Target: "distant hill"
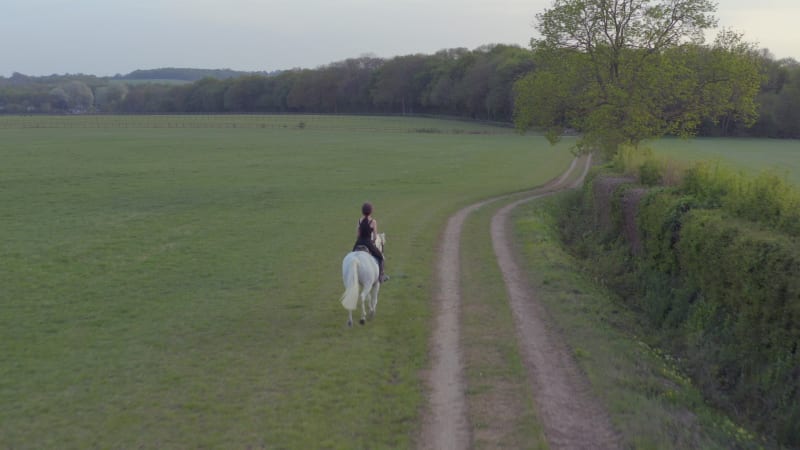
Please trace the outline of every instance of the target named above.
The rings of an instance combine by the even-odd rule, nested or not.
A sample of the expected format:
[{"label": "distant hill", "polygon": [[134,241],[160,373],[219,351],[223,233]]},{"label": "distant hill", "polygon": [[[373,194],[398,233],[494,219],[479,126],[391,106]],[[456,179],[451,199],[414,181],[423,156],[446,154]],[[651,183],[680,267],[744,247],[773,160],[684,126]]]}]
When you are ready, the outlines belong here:
[{"label": "distant hill", "polygon": [[132,80],[139,81],[156,80],[160,81],[165,80],[171,80],[191,82],[206,78],[226,79],[239,77],[249,75],[269,75],[274,73],[261,71],[257,72],[237,71],[229,69],[205,69],[183,68],[158,68],[160,69],[136,70],[126,75],[118,75],[112,78],[119,80]]}]

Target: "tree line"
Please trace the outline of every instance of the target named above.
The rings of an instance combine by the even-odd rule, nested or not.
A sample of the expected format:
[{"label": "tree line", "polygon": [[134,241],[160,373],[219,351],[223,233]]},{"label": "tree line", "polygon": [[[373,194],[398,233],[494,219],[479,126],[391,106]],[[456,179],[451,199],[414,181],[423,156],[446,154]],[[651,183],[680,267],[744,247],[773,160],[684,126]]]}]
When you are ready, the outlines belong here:
[{"label": "tree line", "polygon": [[[511,123],[515,117],[515,82],[542,69],[541,48],[532,50],[510,45],[486,45],[473,50],[463,48],[447,49],[429,55],[413,54],[386,59],[368,56],[349,59],[312,69],[296,69],[272,73],[236,73],[221,71],[193,82],[177,81],[171,83],[154,80],[175,72],[161,70],[142,78],[142,71],[136,71],[138,80],[121,76],[103,78],[87,75],[32,77],[16,74],[8,78],[0,77],[0,114],[19,114],[110,113],[114,114],[255,113],[390,114],[419,114],[442,115]],[[697,131],[704,136],[738,136],[800,138],[800,63],[792,59],[776,59],[765,49],[756,54],[761,78],[756,101],[758,116],[754,124],[741,122],[734,116],[701,123]],[[711,72],[715,70],[713,58],[699,58],[692,70]]]}]

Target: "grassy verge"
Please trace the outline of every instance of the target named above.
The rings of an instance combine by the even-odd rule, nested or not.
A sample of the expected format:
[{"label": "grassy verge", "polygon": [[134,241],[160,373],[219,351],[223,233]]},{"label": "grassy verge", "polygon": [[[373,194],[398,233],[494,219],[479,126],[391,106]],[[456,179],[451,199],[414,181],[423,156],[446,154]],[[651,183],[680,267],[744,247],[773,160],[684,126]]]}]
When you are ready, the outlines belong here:
[{"label": "grassy verge", "polygon": [[589,378],[595,393],[607,406],[614,426],[620,431],[625,448],[656,449],[687,448],[698,449],[759,448],[756,438],[721,414],[705,405],[699,392],[681,372],[673,360],[649,344],[647,328],[608,291],[598,286],[580,267],[580,262],[571,257],[561,246],[557,218],[561,209],[570,207],[574,193],[567,193],[525,204],[514,212],[515,232],[534,286],[573,350],[576,359]]}]

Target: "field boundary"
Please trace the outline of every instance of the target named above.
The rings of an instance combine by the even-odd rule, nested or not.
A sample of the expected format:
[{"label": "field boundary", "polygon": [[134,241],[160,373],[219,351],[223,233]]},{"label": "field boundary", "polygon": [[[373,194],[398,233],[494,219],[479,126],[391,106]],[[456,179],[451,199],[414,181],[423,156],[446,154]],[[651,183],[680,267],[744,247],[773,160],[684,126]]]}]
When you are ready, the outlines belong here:
[{"label": "field boundary", "polygon": [[376,126],[363,126],[363,122],[347,124],[349,116],[336,117],[332,116],[279,114],[273,115],[244,115],[240,114],[196,115],[167,114],[161,115],[144,114],[140,115],[0,115],[0,129],[166,129],[255,129],[307,131],[375,132],[392,133],[411,133],[457,135],[506,135],[515,133],[514,129],[483,123],[458,122],[452,119],[441,119],[453,122],[450,126],[436,126],[420,121],[433,121],[438,119],[419,117],[407,117],[412,123],[407,126],[392,126],[378,125],[385,120],[384,116],[367,116],[366,121],[376,121]]}]

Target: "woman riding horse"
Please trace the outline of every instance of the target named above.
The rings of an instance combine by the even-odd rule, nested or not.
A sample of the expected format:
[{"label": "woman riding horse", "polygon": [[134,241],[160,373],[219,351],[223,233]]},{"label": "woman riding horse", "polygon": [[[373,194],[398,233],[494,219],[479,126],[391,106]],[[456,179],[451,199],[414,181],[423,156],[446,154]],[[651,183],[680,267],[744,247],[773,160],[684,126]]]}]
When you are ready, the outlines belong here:
[{"label": "woman riding horse", "polygon": [[359,219],[357,227],[357,239],[352,251],[356,251],[359,246],[363,246],[367,248],[372,256],[377,260],[380,272],[379,279],[380,283],[386,281],[390,278],[384,272],[384,259],[381,250],[377,248],[374,242],[377,235],[377,223],[375,219],[371,217],[373,209],[371,203],[367,202],[362,205],[362,217]]}]

